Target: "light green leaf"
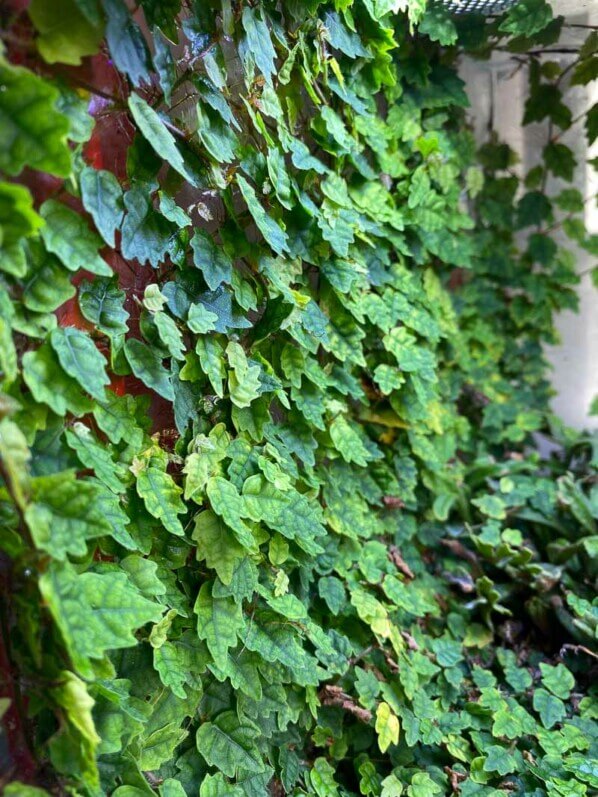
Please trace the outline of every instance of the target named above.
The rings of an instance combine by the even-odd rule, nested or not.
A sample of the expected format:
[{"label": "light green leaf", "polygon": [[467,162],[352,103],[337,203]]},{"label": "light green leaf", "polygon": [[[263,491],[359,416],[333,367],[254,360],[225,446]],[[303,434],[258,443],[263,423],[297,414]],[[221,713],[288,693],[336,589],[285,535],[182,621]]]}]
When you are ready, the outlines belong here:
[{"label": "light green leaf", "polygon": [[378,736],[378,744],[382,753],[385,753],[390,746],[398,744],[400,728],[399,720],[390,707],[386,702],[380,702],[377,708],[376,713],[375,729]]},{"label": "light green leaf", "polygon": [[240,786],[232,784],[226,781],[221,772],[214,775],[206,775],[203,779],[200,788],[199,797],[244,797],[244,793]]},{"label": "light green leaf", "polygon": [[339,415],[332,423],[329,428],[330,435],[335,446],[345,461],[350,462],[354,462],[359,465],[365,467],[371,459],[371,456],[365,447],[359,435],[343,415]]},{"label": "light green leaf", "polygon": [[539,666],[542,674],[542,682],[547,689],[559,698],[567,700],[575,684],[574,677],[567,667],[561,663],[554,666],[541,662]]},{"label": "light green leaf", "polygon": [[315,539],[325,536],[325,530],[320,521],[320,516],[315,504],[311,505],[306,496],[291,488],[285,491],[279,489],[259,475],[255,475],[246,480],[243,487],[244,506],[247,515],[256,521],[263,521],[271,528],[279,532],[286,537],[293,540],[304,550],[313,555],[321,550]]},{"label": "light green leaf", "polygon": [[179,360],[184,360],[184,345],[181,331],[178,328],[174,320],[164,312],[160,311],[153,314],[153,320],[156,325],[161,340],[172,358]]},{"label": "light green leaf", "polygon": [[216,324],[218,320],[218,316],[210,311],[201,303],[197,303],[190,306],[187,318],[187,325],[191,331],[201,335],[216,329]]},{"label": "light green leaf", "polygon": [[320,757],[315,760],[312,768],[309,773],[310,782],[318,797],[338,797],[339,793],[338,787],[334,779],[334,770],[324,757]]},{"label": "light green leaf", "polygon": [[216,338],[212,337],[201,337],[197,340],[196,347],[196,352],[199,358],[201,368],[208,378],[217,396],[221,398],[224,396],[223,384],[226,374],[224,362],[224,348]]}]

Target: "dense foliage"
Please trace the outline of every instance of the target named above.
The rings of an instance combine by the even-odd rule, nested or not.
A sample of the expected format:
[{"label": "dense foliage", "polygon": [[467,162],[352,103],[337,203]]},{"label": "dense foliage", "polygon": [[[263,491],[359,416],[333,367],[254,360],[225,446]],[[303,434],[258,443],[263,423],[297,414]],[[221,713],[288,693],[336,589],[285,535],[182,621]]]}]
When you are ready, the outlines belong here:
[{"label": "dense foliage", "polygon": [[[560,38],[564,23],[544,0],[524,0],[500,17],[454,16],[418,0],[141,1],[132,11],[120,0],[32,0],[26,12],[5,13],[0,83],[0,362],[3,379],[0,407],[3,675],[11,769],[5,795],[73,794],[124,797],[235,797],[292,794],[433,797],[441,794],[582,797],[598,787],[596,704],[590,691],[597,632],[598,497],[591,440],[577,437],[551,417],[542,344],[554,341],[553,312],[575,306],[575,256],[554,241],[557,228],[590,252],[598,248],[583,226],[584,197],[572,186],[576,159],[561,137],[573,125],[592,142],[598,136],[598,107],[574,120],[564,89],[596,78],[598,35],[593,31],[565,68],[540,54]],[[477,153],[466,119],[468,100],[455,66],[463,51],[484,59],[498,46],[514,54],[529,69],[530,87],[524,122],[551,121],[542,163],[519,180],[510,148],[492,139]],[[539,432],[556,440],[551,456],[536,453]]]}]

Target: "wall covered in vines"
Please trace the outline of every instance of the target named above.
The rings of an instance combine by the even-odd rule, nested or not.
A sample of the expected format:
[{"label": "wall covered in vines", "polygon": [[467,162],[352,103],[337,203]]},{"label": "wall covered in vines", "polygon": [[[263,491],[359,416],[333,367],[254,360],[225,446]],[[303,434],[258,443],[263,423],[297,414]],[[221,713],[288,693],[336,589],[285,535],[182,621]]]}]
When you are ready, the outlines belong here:
[{"label": "wall covered in vines", "polygon": [[[2,7],[0,73],[0,483],[1,693],[4,794],[138,797],[314,795],[585,797],[598,787],[596,704],[591,691],[597,629],[598,498],[593,442],[564,428],[548,411],[549,389],[541,345],[555,340],[553,313],[575,306],[575,247],[598,251],[582,222],[586,198],[573,185],[576,159],[559,138],[573,126],[592,143],[598,135],[598,107],[575,119],[567,106],[567,86],[588,84],[598,76],[598,34],[593,30],[568,68],[538,54],[558,41],[565,23],[544,0],[523,0],[502,16],[450,15],[419,0],[160,1],[34,0]],[[499,46],[529,65],[530,86],[523,124],[551,121],[542,165],[518,180],[510,148],[493,138],[478,149],[467,124],[468,97],[456,69],[463,51],[483,60]],[[557,442],[549,459],[535,452],[539,433]],[[557,228],[571,239],[571,252],[554,242]]]}]

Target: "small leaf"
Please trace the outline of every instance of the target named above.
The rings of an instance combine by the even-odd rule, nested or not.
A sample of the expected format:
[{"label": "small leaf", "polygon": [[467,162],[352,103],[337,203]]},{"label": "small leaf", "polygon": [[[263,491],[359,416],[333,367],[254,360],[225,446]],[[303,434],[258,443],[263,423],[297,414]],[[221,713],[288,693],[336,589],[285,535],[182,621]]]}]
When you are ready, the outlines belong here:
[{"label": "small leaf", "polygon": [[390,746],[398,744],[400,728],[399,720],[390,707],[386,702],[382,702],[377,706],[376,715],[375,729],[378,736],[378,744],[382,753],[385,753]]}]

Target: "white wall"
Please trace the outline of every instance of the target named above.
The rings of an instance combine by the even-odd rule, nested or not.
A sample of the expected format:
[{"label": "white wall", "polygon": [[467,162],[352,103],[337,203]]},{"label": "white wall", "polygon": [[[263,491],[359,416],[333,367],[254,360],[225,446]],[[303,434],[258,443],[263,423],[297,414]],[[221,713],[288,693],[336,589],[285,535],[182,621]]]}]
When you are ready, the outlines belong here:
[{"label": "white wall", "polygon": [[[593,286],[589,271],[595,263],[587,253],[576,250],[577,270],[581,277],[578,292],[580,303],[579,314],[564,312],[556,318],[561,341],[557,346],[547,347],[546,352],[553,369],[552,380],[556,393],[552,407],[568,424],[577,428],[598,428],[598,417],[589,416],[590,403],[598,392],[598,292]],[[466,83],[471,102],[471,116],[476,136],[483,142],[492,128],[518,153],[521,161],[516,170],[524,174],[536,163],[547,140],[547,125],[535,124],[522,129],[521,122],[527,89],[527,73],[505,54],[496,52],[490,62],[464,61],[461,71]],[[578,123],[560,139],[573,150],[578,162],[575,184],[585,198],[594,196],[598,190],[597,174],[585,163],[589,158],[598,156],[598,145],[587,151],[582,124]],[[598,0],[553,0],[554,12],[564,14],[567,22],[579,25],[598,25]],[[567,94],[574,118],[598,100],[598,83],[587,87],[577,87]],[[582,28],[568,28],[559,44],[551,49],[561,49],[584,40],[589,31]],[[594,198],[586,204],[586,225],[591,232],[598,232],[598,208]],[[546,60],[557,61],[565,67],[574,55],[554,53],[545,55]],[[554,188],[559,191],[559,181],[554,181]],[[568,238],[562,242],[570,248]]]}]

